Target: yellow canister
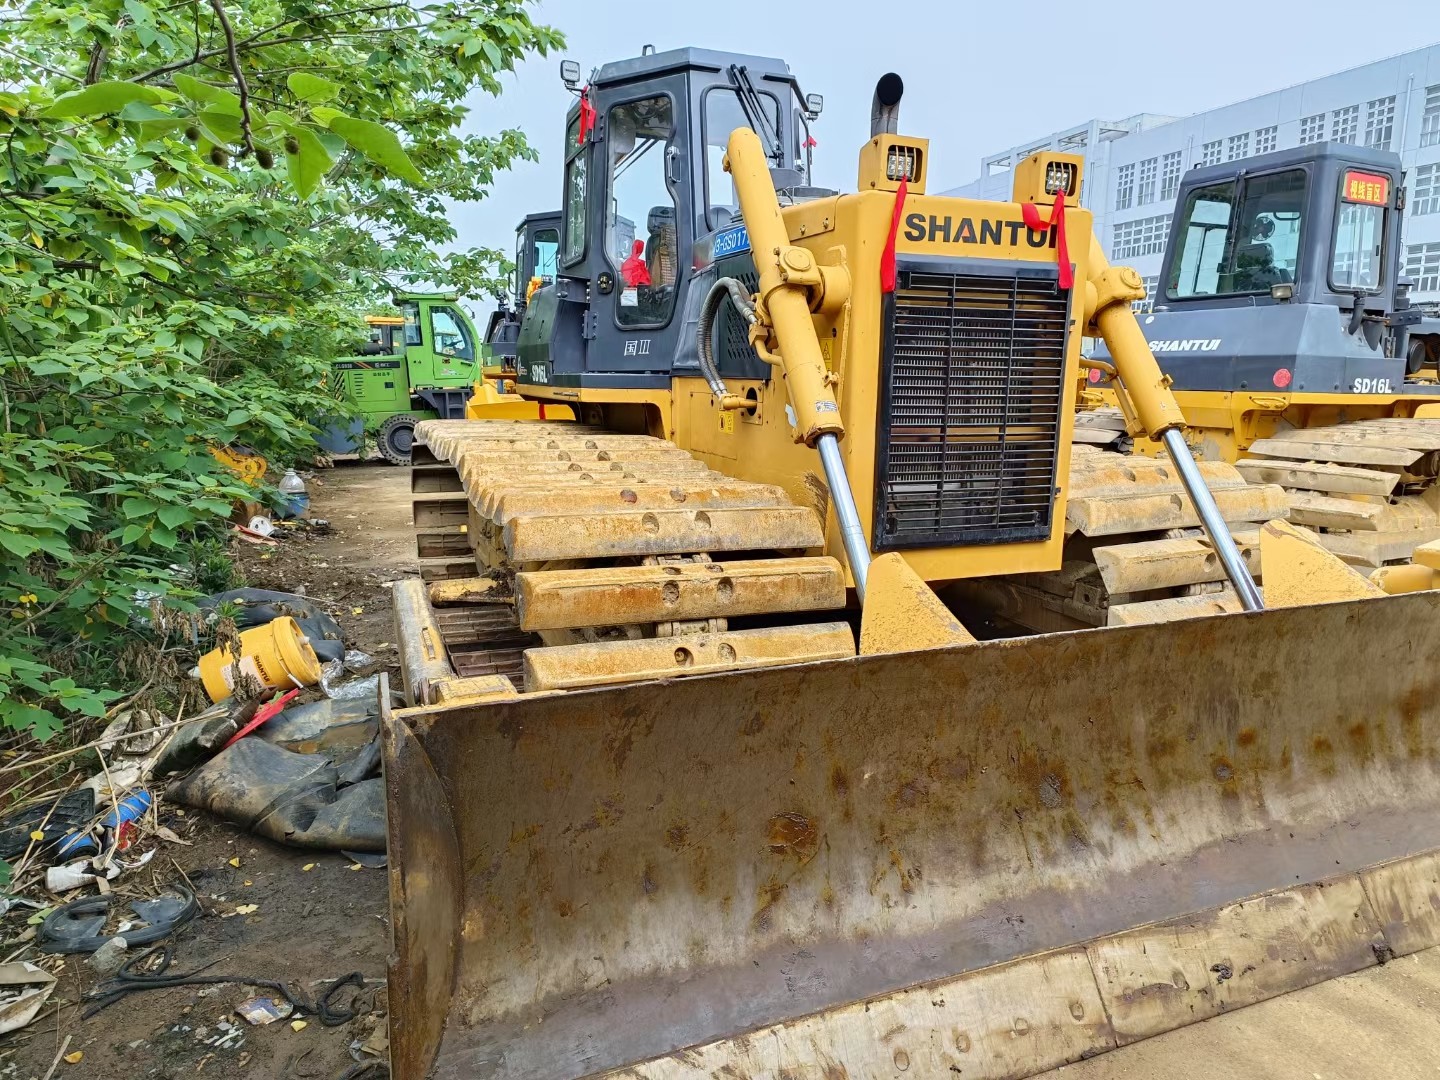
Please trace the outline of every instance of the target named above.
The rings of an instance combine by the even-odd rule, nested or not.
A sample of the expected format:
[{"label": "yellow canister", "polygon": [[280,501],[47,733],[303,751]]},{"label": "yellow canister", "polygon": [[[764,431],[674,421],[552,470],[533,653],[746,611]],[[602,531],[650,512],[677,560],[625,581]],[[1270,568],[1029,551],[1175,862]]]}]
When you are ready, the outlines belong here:
[{"label": "yellow canister", "polygon": [[229,698],[242,675],[247,675],[266,688],[283,689],[314,685],[321,680],[321,666],[316,653],[294,618],[284,615],[264,625],[243,631],[239,636],[241,654],[238,662],[230,649],[214,649],[199,660],[199,671],[205,690],[213,703]]}]

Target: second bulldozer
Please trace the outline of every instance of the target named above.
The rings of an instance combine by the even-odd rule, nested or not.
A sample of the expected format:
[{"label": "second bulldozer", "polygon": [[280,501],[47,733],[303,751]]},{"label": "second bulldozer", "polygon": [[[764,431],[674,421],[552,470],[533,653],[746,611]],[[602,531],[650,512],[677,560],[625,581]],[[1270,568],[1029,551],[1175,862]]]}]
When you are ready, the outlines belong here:
[{"label": "second bulldozer", "polygon": [[[928,143],[897,134],[900,79],[881,79],[852,195],[811,186],[808,126],[820,110],[779,60],[684,49],[603,66],[570,114],[557,280],[532,296],[519,334],[517,393],[574,411],[576,421],[443,420],[423,424],[425,504],[451,507],[426,579],[396,583],[407,707],[384,715],[392,894],[391,1055],[397,1077],[1022,1077],[1440,941],[1430,890],[1439,875],[1436,675],[1440,593],[1388,597],[1284,520],[1258,523],[1263,599],[1208,484],[1185,445],[1183,421],[1129,306],[1144,290],[1134,272],[1107,263],[1078,204],[1079,159],[1040,153],[1017,168],[1012,202],[982,203],[927,194]],[[1095,482],[1087,513],[1104,516],[1104,485],[1199,525],[1248,613],[1143,626],[984,641],[985,612],[941,603],[954,583],[1060,571],[1071,492],[1070,440],[1086,333],[1106,339],[1127,405],[1170,461]]]}]

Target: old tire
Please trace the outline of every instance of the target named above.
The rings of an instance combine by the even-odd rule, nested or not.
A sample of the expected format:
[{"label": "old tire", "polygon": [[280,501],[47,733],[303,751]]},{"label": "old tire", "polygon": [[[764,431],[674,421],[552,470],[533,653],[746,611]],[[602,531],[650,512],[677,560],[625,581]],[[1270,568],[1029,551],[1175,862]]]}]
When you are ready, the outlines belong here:
[{"label": "old tire", "polygon": [[393,464],[407,466],[411,465],[411,455],[414,439],[414,431],[418,422],[417,418],[409,414],[397,414],[389,417],[380,425],[376,439],[377,445],[380,455]]}]

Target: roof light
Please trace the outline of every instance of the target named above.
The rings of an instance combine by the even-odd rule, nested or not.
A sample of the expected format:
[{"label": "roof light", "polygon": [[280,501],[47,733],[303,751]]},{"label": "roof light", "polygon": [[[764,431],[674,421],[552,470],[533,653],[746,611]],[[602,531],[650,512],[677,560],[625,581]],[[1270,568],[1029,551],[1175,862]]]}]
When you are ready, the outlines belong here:
[{"label": "roof light", "polygon": [[566,60],[561,63],[561,74],[562,80],[566,87],[572,89],[577,88],[581,77],[580,63],[574,61]]}]

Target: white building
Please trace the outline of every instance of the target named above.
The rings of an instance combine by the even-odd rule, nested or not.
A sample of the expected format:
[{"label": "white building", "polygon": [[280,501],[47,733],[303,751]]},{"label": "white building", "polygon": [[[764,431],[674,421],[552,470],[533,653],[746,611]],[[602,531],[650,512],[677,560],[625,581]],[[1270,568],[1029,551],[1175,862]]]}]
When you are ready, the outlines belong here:
[{"label": "white building", "polygon": [[1412,299],[1418,303],[1440,303],[1440,43],[1182,119],[1143,113],[1120,121],[1093,120],[984,158],[979,179],[945,194],[971,198],[1007,199],[1011,191],[1010,165],[1044,148],[1083,154],[1087,161],[1081,202],[1094,213],[1099,237],[1114,261],[1135,267],[1143,276],[1153,299],[1181,175],[1190,167],[1220,163],[1327,139],[1393,150],[1401,155],[1408,195],[1404,231],[1404,273],[1415,281]]}]

